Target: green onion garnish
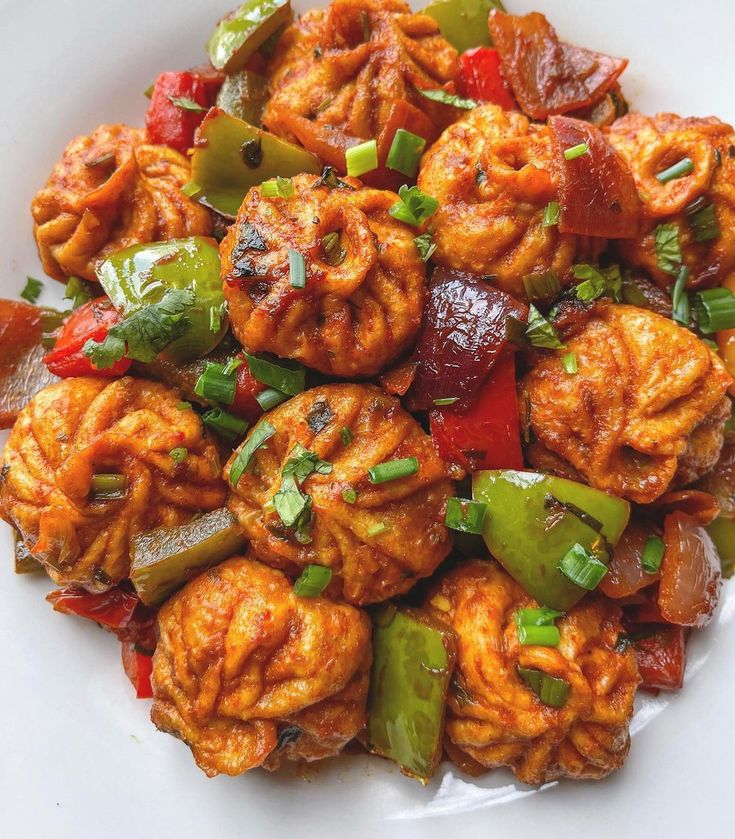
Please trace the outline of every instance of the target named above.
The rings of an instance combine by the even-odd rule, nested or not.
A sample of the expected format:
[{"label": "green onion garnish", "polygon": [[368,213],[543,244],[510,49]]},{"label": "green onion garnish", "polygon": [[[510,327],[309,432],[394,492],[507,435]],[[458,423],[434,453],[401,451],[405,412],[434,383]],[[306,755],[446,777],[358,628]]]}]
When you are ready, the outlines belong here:
[{"label": "green onion garnish", "polygon": [[552,201],[547,204],[544,211],[542,223],[543,228],[550,227],[558,225],[560,214],[560,206],[558,202]]},{"label": "green onion garnish", "polygon": [[199,377],[193,390],[196,394],[206,400],[230,405],[234,402],[236,389],[236,378],[234,373],[225,376],[224,365],[212,362],[207,362],[204,371]]},{"label": "green onion garnish", "polygon": [[731,329],[735,328],[735,297],[729,289],[718,287],[701,291],[694,295],[694,303],[700,331],[705,334],[711,334],[721,330]]},{"label": "green onion garnish", "polygon": [[481,534],[487,507],[484,503],[454,497],[450,497],[447,502],[445,521],[447,527],[456,531],[477,534]]},{"label": "green onion garnish", "polygon": [[354,504],[357,499],[357,494],[353,487],[348,487],[342,491],[342,497],[345,502],[349,504]]},{"label": "green onion garnish", "polygon": [[438,200],[424,193],[416,186],[409,187],[403,184],[399,190],[399,201],[392,205],[389,210],[389,214],[398,220],[410,225],[418,227],[435,212],[439,205]]},{"label": "green onion garnish", "polygon": [[243,358],[231,357],[226,363],[223,369],[223,374],[229,376],[242,366],[244,362]]},{"label": "green onion garnish", "polygon": [[266,412],[290,398],[289,395],[275,388],[267,388],[267,389],[255,395],[255,398],[264,413]]},{"label": "green onion garnish", "polygon": [[523,277],[523,283],[527,296],[531,302],[538,301],[546,301],[551,300],[557,296],[561,290],[561,286],[556,272],[552,271],[546,271],[546,272],[528,275]]},{"label": "green onion garnish", "polygon": [[562,349],[564,346],[560,339],[559,334],[555,327],[543,316],[532,303],[529,307],[528,321],[525,330],[525,336],[532,345],[536,347],[552,349]]},{"label": "green onion garnish", "polygon": [[243,437],[248,427],[248,423],[244,420],[229,413],[219,408],[214,408],[205,412],[202,416],[202,422],[207,426],[219,434],[227,439],[232,440]]},{"label": "green onion garnish", "polygon": [[578,371],[578,365],[576,353],[570,351],[569,353],[563,354],[561,358],[563,368],[566,373],[570,375],[575,375]]},{"label": "green onion garnish", "polygon": [[290,285],[294,288],[304,288],[306,284],[306,264],[304,256],[294,249],[288,249],[289,261],[289,265]]},{"label": "green onion garnish", "polygon": [[413,179],[417,173],[421,156],[426,145],[425,139],[400,127],[395,133],[386,161],[387,167],[403,174]]},{"label": "green onion garnish", "polygon": [[515,615],[515,620],[517,625],[533,626],[554,626],[556,619],[563,616],[562,612],[546,607],[541,607],[537,608],[526,608],[518,610]]},{"label": "green onion garnish", "polygon": [[478,106],[477,101],[467,98],[463,98],[440,89],[421,89],[417,88],[418,92],[423,96],[429,99],[461,109],[472,109]]},{"label": "green onion garnish", "polygon": [[675,276],[679,273],[682,263],[682,256],[679,239],[679,229],[677,224],[661,224],[655,228],[654,235],[657,260],[657,265],[661,270]]},{"label": "green onion garnish", "polygon": [[442,398],[438,398],[433,400],[433,404],[438,407],[443,407],[450,406],[454,404],[458,401],[459,397],[446,397]]},{"label": "green onion garnish", "polygon": [[685,290],[689,275],[689,269],[685,266],[681,266],[679,270],[676,282],[672,290],[672,319],[677,323],[683,326],[688,326],[690,315],[690,304],[688,295]]},{"label": "green onion garnish", "polygon": [[353,435],[351,431],[348,427],[341,428],[339,433],[341,441],[344,446],[348,446],[352,443],[353,439]]},{"label": "green onion garnish", "polygon": [[180,401],[175,406],[177,410],[182,411],[186,410],[190,410],[192,407],[191,403],[187,401]]},{"label": "green onion garnish", "polygon": [[39,280],[29,276],[28,275],[26,284],[20,293],[20,297],[32,304],[35,304],[39,297],[43,288],[43,283]]},{"label": "green onion garnish", "polygon": [[333,266],[338,266],[343,262],[347,254],[346,250],[341,244],[341,237],[339,231],[334,231],[324,236],[322,240],[322,248],[324,252],[327,263]]},{"label": "green onion garnish", "polygon": [[656,175],[656,179],[662,183],[666,183],[672,180],[680,178],[690,174],[694,168],[693,162],[690,158],[686,157]]},{"label": "green onion garnish", "polygon": [[91,293],[86,282],[80,278],[72,275],[67,281],[64,299],[71,300],[73,310],[88,302],[91,298]]},{"label": "green onion garnish", "polygon": [[90,487],[92,495],[95,500],[116,500],[124,497],[127,486],[127,478],[124,474],[110,473],[100,473],[92,476]]},{"label": "green onion garnish", "polygon": [[716,239],[721,235],[721,230],[715,208],[713,204],[704,206],[688,215],[693,241],[699,243]]},{"label": "green onion garnish", "polygon": [[569,579],[577,585],[589,591],[595,589],[607,572],[607,566],[598,559],[580,544],[577,543],[571,547],[562,560],[558,569]]},{"label": "green onion garnish", "polygon": [[230,469],[229,476],[229,481],[235,489],[244,472],[248,469],[253,455],[269,438],[275,434],[275,428],[268,421],[261,421],[252,431],[251,435],[245,442],[235,458]]},{"label": "green onion garnish", "polygon": [[568,148],[564,151],[564,158],[569,161],[573,160],[588,153],[589,149],[587,142],[583,142],[575,146]]},{"label": "green onion garnish", "polygon": [[422,261],[427,262],[431,258],[437,247],[433,240],[432,234],[427,232],[416,237],[413,239]]},{"label": "green onion garnish", "polygon": [[273,198],[278,197],[286,199],[291,198],[294,194],[294,189],[293,184],[290,178],[285,178],[278,176],[277,177],[266,181],[261,184],[261,195],[264,197]]},{"label": "green onion garnish", "polygon": [[177,464],[181,464],[187,459],[188,455],[188,449],[184,447],[177,447],[169,451],[169,455],[173,461]]},{"label": "green onion garnish", "polygon": [[345,155],[347,172],[348,176],[357,177],[374,170],[378,168],[378,153],[376,140],[370,140],[347,149]]},{"label": "green onion garnish", "polygon": [[385,532],[389,530],[388,525],[384,522],[380,522],[370,526],[367,531],[367,537],[374,537],[380,535]]},{"label": "green onion garnish", "polygon": [[419,469],[418,459],[415,456],[382,463],[368,469],[368,475],[369,479],[372,484],[379,484],[407,477],[416,474]]},{"label": "green onion garnish", "polygon": [[654,535],[648,538],[644,547],[641,562],[643,568],[647,573],[652,574],[658,572],[664,555],[665,547],[663,540],[659,537]]},{"label": "green onion garnish", "polygon": [[522,624],[517,626],[517,634],[520,645],[526,645],[547,646],[549,647],[558,646],[560,639],[560,633],[558,628],[553,625],[524,625]]},{"label": "green onion garnish", "polygon": [[332,576],[332,572],[329,567],[311,564],[306,566],[294,584],[293,589],[294,593],[300,597],[312,598],[321,595],[330,583]]},{"label": "green onion garnish", "polygon": [[258,381],[291,396],[295,395],[303,391],[305,386],[305,369],[299,365],[287,366],[245,353],[245,356],[252,376]]},{"label": "green onion garnish", "polygon": [[526,668],[518,666],[517,671],[519,676],[534,692],[542,703],[550,707],[561,708],[565,706],[570,686],[566,680],[554,677],[536,669]]}]

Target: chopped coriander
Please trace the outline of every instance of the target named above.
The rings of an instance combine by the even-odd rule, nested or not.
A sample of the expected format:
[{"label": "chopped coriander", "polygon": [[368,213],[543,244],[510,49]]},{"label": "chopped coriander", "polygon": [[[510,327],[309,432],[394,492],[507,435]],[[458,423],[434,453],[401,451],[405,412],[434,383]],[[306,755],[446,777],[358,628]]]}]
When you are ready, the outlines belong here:
[{"label": "chopped coriander", "polygon": [[439,206],[439,202],[434,198],[424,193],[416,186],[409,187],[403,184],[399,190],[399,201],[392,205],[389,210],[389,214],[396,219],[412,226],[418,227],[433,214]]},{"label": "chopped coriander", "polygon": [[204,112],[208,110],[208,108],[200,105],[189,97],[181,96],[175,96],[169,95],[168,98],[172,104],[181,109],[194,112]]},{"label": "chopped coriander", "polygon": [[582,143],[564,150],[564,157],[567,161],[571,161],[588,153],[589,149],[587,142],[582,142]]},{"label": "chopped coriander", "polygon": [[353,441],[353,435],[351,430],[347,427],[342,427],[339,433],[341,441],[344,446],[349,446]]},{"label": "chopped coriander", "polygon": [[294,288],[304,288],[306,284],[306,264],[304,256],[294,249],[288,249],[289,261],[289,269],[290,285]]},{"label": "chopped coriander", "polygon": [[653,574],[657,573],[660,567],[664,555],[665,547],[663,540],[659,536],[653,535],[648,538],[645,544],[641,560],[641,564],[646,573]]},{"label": "chopped coriander", "polygon": [[108,369],[124,357],[147,363],[151,361],[170,343],[188,331],[191,324],[185,312],[195,303],[195,292],[190,289],[168,289],[159,302],[144,306],[132,312],[121,321],[110,328],[105,338],[100,342],[90,339],[84,344],[83,351],[98,369]]},{"label": "chopped coriander", "polygon": [[303,544],[312,541],[308,529],[311,518],[312,504],[311,497],[301,491],[300,486],[311,474],[328,474],[332,472],[332,464],[322,460],[314,453],[309,451],[297,443],[292,450],[282,470],[280,488],[273,499],[273,505],[283,524],[289,528],[296,528],[296,539]]},{"label": "chopped coriander", "polygon": [[173,461],[177,464],[181,464],[187,459],[188,455],[188,449],[184,447],[177,447],[169,451],[169,455]]},{"label": "chopped coriander", "polygon": [[86,282],[80,278],[72,275],[67,281],[64,299],[70,300],[73,309],[76,309],[91,300],[91,293]]},{"label": "chopped coriander", "polygon": [[26,284],[20,293],[20,297],[32,304],[36,303],[43,289],[43,283],[39,280],[29,276],[28,275]]},{"label": "chopped coriander", "polygon": [[570,375],[575,375],[578,371],[578,365],[576,353],[570,352],[561,356],[562,365],[565,372]]},{"label": "chopped coriander", "polygon": [[554,299],[562,289],[556,272],[552,271],[546,271],[544,272],[523,276],[523,283],[526,294],[531,302],[540,301],[549,301]]},{"label": "chopped coriander", "polygon": [[463,98],[455,94],[451,94],[441,89],[421,89],[417,88],[418,92],[423,96],[431,100],[452,106],[456,108],[469,110],[478,106],[478,102],[469,98]]},{"label": "chopped coriander", "polygon": [[676,276],[679,272],[682,262],[682,256],[679,238],[679,229],[677,224],[661,224],[655,228],[654,235],[657,260],[657,265],[662,271]]},{"label": "chopped coriander", "polygon": [[582,280],[574,289],[576,298],[583,302],[591,302],[603,296],[608,296],[617,302],[622,301],[622,276],[618,265],[613,265],[606,268],[600,268],[587,264],[578,264],[573,266],[573,273],[576,278]]},{"label": "chopped coriander", "polygon": [[348,176],[358,177],[378,168],[378,157],[377,142],[373,139],[347,149],[345,153],[346,166]]},{"label": "chopped coriander", "polygon": [[694,165],[690,158],[684,156],[684,158],[656,175],[656,179],[662,183],[666,183],[672,180],[680,178],[692,173]]},{"label": "chopped coriander", "polygon": [[242,446],[238,452],[230,468],[229,475],[229,481],[235,489],[244,472],[249,468],[253,456],[256,451],[265,444],[266,441],[276,433],[275,428],[268,422],[264,420],[259,423],[252,431],[249,437]]},{"label": "chopped coriander", "polygon": [[294,584],[293,591],[297,596],[311,598],[319,596],[326,589],[330,582],[332,577],[332,572],[330,568],[325,566],[311,564],[306,566]]},{"label": "chopped coriander", "polygon": [[532,345],[539,348],[556,349],[563,349],[565,345],[561,342],[559,334],[555,327],[545,318],[532,303],[529,308],[528,320],[525,331],[525,335]]},{"label": "chopped coriander", "polygon": [[423,262],[428,262],[435,251],[437,247],[433,240],[432,234],[427,232],[416,237],[413,240],[419,253],[419,255]]},{"label": "chopped coriander", "polygon": [[560,216],[560,206],[558,202],[552,201],[547,204],[544,211],[542,222],[542,227],[550,227],[558,225]]},{"label": "chopped coriander", "polygon": [[342,497],[346,504],[354,504],[357,499],[357,494],[353,487],[347,487],[342,492]]}]

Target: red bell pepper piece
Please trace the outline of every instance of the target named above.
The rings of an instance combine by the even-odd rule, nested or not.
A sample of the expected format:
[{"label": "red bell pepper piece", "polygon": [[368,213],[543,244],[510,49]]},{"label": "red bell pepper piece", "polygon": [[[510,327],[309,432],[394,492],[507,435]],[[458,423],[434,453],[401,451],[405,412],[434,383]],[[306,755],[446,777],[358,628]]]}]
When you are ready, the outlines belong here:
[{"label": "red bell pepper piece", "polygon": [[471,472],[483,469],[523,469],[523,464],[515,373],[514,353],[506,348],[496,360],[488,377],[470,408],[464,414],[451,407],[436,408],[430,412],[430,427],[433,440],[439,454],[447,462],[454,463]]},{"label": "red bell pepper piece", "polygon": [[109,369],[99,369],[84,355],[83,348],[86,342],[91,339],[100,342],[105,338],[110,328],[122,320],[122,316],[114,307],[108,297],[100,297],[85,304],[72,313],[66,322],[53,348],[44,358],[44,362],[51,373],[61,377],[86,376],[117,377],[124,375],[132,363],[128,358],[120,359]]},{"label": "red bell pepper piece", "polygon": [[128,626],[139,603],[139,598],[133,592],[117,587],[102,593],[91,593],[79,587],[71,586],[51,592],[46,599],[52,604],[55,611],[78,616],[91,620],[110,630],[117,631],[124,629]]},{"label": "red bell pepper piece", "polygon": [[153,693],[151,681],[152,667],[152,656],[139,650],[133,642],[124,641],[121,646],[121,655],[124,670],[136,691],[136,698],[142,699],[153,698]]},{"label": "red bell pepper piece", "polygon": [[631,631],[632,642],[635,652],[639,670],[642,679],[641,688],[649,690],[674,690],[682,688],[686,661],[685,638],[685,629],[679,626],[648,626],[648,628],[639,627]]},{"label": "red bell pepper piece", "polygon": [[456,83],[460,95],[479,101],[493,103],[507,110],[515,110],[517,106],[509,87],[502,73],[499,54],[497,50],[489,47],[477,47],[468,50],[459,57],[459,68]]},{"label": "red bell pepper piece", "polygon": [[[207,84],[190,72],[163,72],[156,80],[146,118],[146,126],[149,139],[153,143],[167,145],[185,154],[193,144],[195,131],[201,123],[209,106],[209,100]],[[190,103],[190,107],[185,107],[185,99]]]}]

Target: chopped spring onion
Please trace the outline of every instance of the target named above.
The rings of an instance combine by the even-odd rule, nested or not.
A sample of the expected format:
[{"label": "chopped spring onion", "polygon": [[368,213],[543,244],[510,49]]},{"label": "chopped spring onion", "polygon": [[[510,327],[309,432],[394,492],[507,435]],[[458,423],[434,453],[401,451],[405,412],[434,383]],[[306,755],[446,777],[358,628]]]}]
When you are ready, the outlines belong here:
[{"label": "chopped spring onion", "polygon": [[224,365],[212,362],[207,362],[204,371],[199,377],[193,390],[196,394],[206,400],[230,405],[234,402],[236,389],[236,378],[234,373],[226,375],[224,371]]},{"label": "chopped spring onion", "polygon": [[684,158],[656,175],[656,179],[661,183],[665,183],[685,176],[691,174],[694,168],[693,160],[685,156]]},{"label": "chopped spring onion", "polygon": [[72,308],[75,309],[88,302],[91,298],[91,293],[86,282],[80,278],[75,276],[70,276],[67,282],[64,297],[64,299],[71,301]]},{"label": "chopped spring onion", "polygon": [[524,668],[518,665],[517,670],[519,676],[534,692],[542,703],[550,707],[561,708],[565,706],[570,686],[566,680],[554,677],[536,669]]},{"label": "chopped spring onion", "polygon": [[92,495],[95,500],[116,500],[124,497],[127,486],[127,478],[124,474],[110,473],[100,473],[92,476],[90,487]]},{"label": "chopped spring onion", "polygon": [[195,199],[200,195],[202,191],[202,187],[198,184],[194,182],[188,182],[181,187],[181,192],[190,198]]},{"label": "chopped spring onion", "polygon": [[388,525],[384,522],[379,522],[369,527],[367,531],[367,537],[374,537],[382,534],[389,530]]},{"label": "chopped spring onion", "polygon": [[416,237],[413,240],[419,253],[419,255],[423,262],[428,262],[435,251],[437,247],[433,240],[432,234],[427,232]]},{"label": "chopped spring onion", "polygon": [[223,369],[223,374],[229,376],[239,368],[244,362],[243,358],[233,357],[228,360]]},{"label": "chopped spring onion", "polygon": [[517,634],[520,645],[531,645],[552,647],[558,645],[561,639],[559,629],[553,625],[531,625],[519,624],[517,627]]},{"label": "chopped spring onion", "polygon": [[423,96],[429,99],[461,109],[469,110],[477,107],[478,102],[469,98],[463,98],[440,89],[416,89]]},{"label": "chopped spring onion", "polygon": [[563,613],[548,607],[542,607],[538,608],[526,608],[518,610],[515,615],[515,620],[517,625],[533,626],[552,626],[557,618],[562,617]]},{"label": "chopped spring onion", "polygon": [[476,534],[481,534],[487,507],[484,503],[452,497],[447,502],[445,521],[447,527],[457,531]]},{"label": "chopped spring onion", "polygon": [[20,297],[32,304],[35,304],[39,297],[43,288],[43,283],[39,280],[29,276],[28,275],[26,284],[20,293]]},{"label": "chopped spring onion", "polygon": [[589,149],[587,142],[583,142],[575,146],[568,148],[564,151],[564,157],[567,161],[571,161],[588,153]]},{"label": "chopped spring onion", "polygon": [[349,504],[354,504],[357,499],[357,494],[353,487],[347,487],[342,492],[342,497],[345,502]]},{"label": "chopped spring onion", "polygon": [[558,225],[560,216],[560,206],[558,202],[552,200],[546,207],[544,211],[542,223],[542,227],[550,227]]},{"label": "chopped spring onion", "polygon": [[416,186],[409,187],[404,184],[399,188],[399,201],[392,205],[389,210],[389,214],[398,220],[410,225],[418,227],[435,212],[439,205],[438,200],[424,193]]},{"label": "chopped spring onion", "polygon": [[290,285],[294,288],[304,288],[306,284],[306,264],[304,256],[294,249],[288,249],[289,261],[289,265]]},{"label": "chopped spring onion", "polygon": [[248,423],[244,420],[229,413],[219,408],[214,408],[205,412],[202,416],[202,422],[207,426],[219,434],[227,439],[232,440],[243,437],[248,427]]},{"label": "chopped spring onion", "polygon": [[589,591],[595,589],[607,572],[607,566],[598,559],[580,544],[576,543],[569,550],[560,562],[559,569],[565,576],[577,585]]},{"label": "chopped spring onion", "polygon": [[528,320],[525,331],[525,336],[533,346],[542,348],[555,349],[562,349],[564,346],[560,339],[559,334],[555,327],[543,316],[532,303],[529,308]]},{"label": "chopped spring onion", "polygon": [[285,178],[278,176],[277,177],[266,181],[261,184],[261,195],[264,197],[273,198],[278,197],[286,199],[291,198],[294,194],[294,189],[293,184],[290,178]]},{"label": "chopped spring onion", "polygon": [[255,395],[256,400],[263,411],[266,412],[285,401],[289,399],[289,395],[275,388],[269,388]]},{"label": "chopped spring onion", "polygon": [[569,353],[563,354],[561,358],[563,368],[565,372],[570,375],[575,375],[578,371],[578,365],[576,353],[570,351]]},{"label": "chopped spring onion", "polygon": [[184,447],[177,447],[169,451],[169,455],[173,461],[177,464],[181,464],[187,459],[188,455],[188,449]]},{"label": "chopped spring onion", "polygon": [[688,214],[688,218],[692,234],[693,241],[699,243],[716,239],[721,235],[721,231],[718,218],[713,203],[700,208],[693,212]]},{"label": "chopped spring onion", "polygon": [[332,572],[330,568],[324,566],[311,564],[306,566],[294,584],[293,591],[297,596],[311,598],[321,595],[330,583],[332,576]]},{"label": "chopped spring onion", "polygon": [[681,266],[677,278],[676,282],[672,290],[672,319],[677,323],[683,326],[688,326],[690,315],[690,304],[688,295],[685,290],[689,275],[689,269],[685,266]]},{"label": "chopped spring onion", "polygon": [[262,421],[253,429],[250,436],[245,442],[239,451],[230,468],[229,475],[229,480],[232,486],[236,488],[240,479],[249,466],[253,455],[257,449],[264,445],[267,440],[275,434],[275,429],[268,421]]},{"label": "chopped spring onion", "polygon": [[657,262],[658,267],[663,271],[675,276],[679,273],[682,263],[682,256],[679,238],[679,229],[677,224],[661,224],[655,228],[654,234]]},{"label": "chopped spring onion", "polygon": [[192,407],[191,403],[187,401],[180,401],[175,406],[177,410],[182,411],[186,410],[190,410]]},{"label": "chopped spring onion", "polygon": [[378,168],[378,153],[376,140],[370,140],[347,149],[345,153],[347,172],[348,176],[357,177],[374,170]]},{"label": "chopped spring onion", "polygon": [[372,484],[379,484],[407,477],[416,474],[419,469],[418,459],[415,456],[382,463],[368,469],[368,475],[369,479]]},{"label": "chopped spring onion", "polygon": [[339,433],[341,441],[344,446],[348,446],[352,443],[353,439],[353,435],[351,431],[348,427],[341,428]]},{"label": "chopped spring onion", "polygon": [[644,547],[641,562],[643,568],[647,573],[652,574],[658,572],[664,555],[665,547],[663,540],[659,537],[654,535],[648,538]]},{"label": "chopped spring onion", "polygon": [[411,178],[415,177],[417,173],[421,156],[426,145],[425,139],[400,127],[395,133],[386,161],[387,167]]},{"label": "chopped spring onion", "polygon": [[327,263],[333,266],[338,266],[345,260],[347,253],[346,249],[341,244],[341,239],[340,232],[334,231],[324,236],[322,240],[322,248],[324,252]]},{"label": "chopped spring onion", "polygon": [[735,328],[735,297],[729,289],[719,287],[700,291],[694,297],[694,303],[700,331],[705,334],[711,334],[721,330],[731,329]]},{"label": "chopped spring onion", "polygon": [[433,404],[438,407],[443,407],[450,406],[454,404],[458,401],[459,397],[446,397],[442,398],[438,398],[433,400]]},{"label": "chopped spring onion", "polygon": [[527,296],[530,301],[547,301],[552,300],[558,295],[561,290],[561,286],[556,272],[552,271],[545,272],[523,276],[523,283]]},{"label": "chopped spring onion", "polygon": [[295,395],[303,391],[305,386],[305,369],[299,365],[287,366],[245,353],[245,356],[252,376],[258,381],[291,396]]}]

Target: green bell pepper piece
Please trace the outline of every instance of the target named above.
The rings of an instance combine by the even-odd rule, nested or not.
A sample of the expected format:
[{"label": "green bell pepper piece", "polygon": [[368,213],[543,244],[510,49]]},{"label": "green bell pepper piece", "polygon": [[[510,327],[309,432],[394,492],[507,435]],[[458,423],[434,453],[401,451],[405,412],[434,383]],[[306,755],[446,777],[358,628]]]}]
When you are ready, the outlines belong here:
[{"label": "green bell pepper piece", "polygon": [[373,661],[368,705],[367,746],[370,751],[395,761],[403,773],[426,784],[433,774],[442,754],[444,715],[447,694],[456,659],[456,637],[449,627],[418,609],[400,608],[387,603],[373,612]]},{"label": "green bell pepper piece", "polygon": [[292,16],[290,0],[248,0],[219,21],[207,45],[207,49],[211,63],[217,69],[230,74],[242,69],[248,60],[263,43],[280,28],[290,22]]},{"label": "green bell pepper piece", "polygon": [[268,98],[268,82],[266,78],[250,71],[244,70],[230,76],[226,77],[217,96],[217,107],[229,115],[244,121],[250,125],[259,126],[263,109]]},{"label": "green bell pepper piece", "polygon": [[227,330],[218,248],[215,240],[203,237],[192,237],[165,242],[137,245],[119,251],[104,259],[97,268],[97,278],[115,307],[128,315],[146,305],[159,302],[168,289],[192,289],[195,294],[195,304],[185,313],[191,324],[188,330],[164,349],[163,356],[176,361],[184,361],[204,355],[218,345]]},{"label": "green bell pepper piece", "polygon": [[488,16],[492,9],[504,10],[503,4],[498,0],[433,0],[423,9],[423,13],[433,18],[437,23],[444,37],[461,53],[472,47],[488,46],[492,43],[488,26]]},{"label": "green bell pepper piece", "polygon": [[131,561],[130,580],[144,605],[157,605],[199,572],[231,556],[243,547],[245,539],[234,515],[226,507],[209,512],[185,525],[168,528],[160,528],[134,537],[131,544]]},{"label": "green bell pepper piece", "polygon": [[567,610],[582,598],[586,592],[562,574],[557,567],[571,546],[579,543],[607,565],[614,547],[629,521],[630,506],[627,501],[572,481],[538,473],[509,470],[478,471],[473,477],[473,498],[489,505],[483,528],[483,536],[489,551],[530,595],[543,605],[562,611]]},{"label": "green bell pepper piece", "polygon": [[253,126],[218,109],[211,109],[199,127],[192,160],[191,181],[192,196],[201,203],[230,218],[235,218],[248,189],[276,176],[289,177],[302,173],[321,173],[322,167],[317,157],[301,148]]},{"label": "green bell pepper piece", "polygon": [[723,577],[730,578],[735,572],[735,519],[721,515],[705,528],[714,543],[720,558]]},{"label": "green bell pepper piece", "polygon": [[14,569],[16,574],[20,574],[39,573],[44,571],[43,565],[37,560],[32,555],[25,545],[17,530],[14,534]]}]

